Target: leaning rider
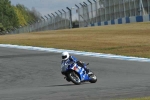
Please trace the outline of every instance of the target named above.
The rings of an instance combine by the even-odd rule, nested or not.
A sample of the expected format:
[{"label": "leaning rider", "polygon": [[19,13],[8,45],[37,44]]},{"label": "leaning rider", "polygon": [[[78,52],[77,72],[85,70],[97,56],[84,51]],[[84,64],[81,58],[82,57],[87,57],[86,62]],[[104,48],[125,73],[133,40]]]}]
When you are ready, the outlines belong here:
[{"label": "leaning rider", "polygon": [[[88,68],[85,66],[83,62],[77,60],[77,57],[76,59],[73,55],[72,57],[68,52],[63,52],[62,55],[62,63],[64,61],[68,61],[69,60],[71,62],[76,62],[78,66],[79,66],[85,69],[86,73],[89,74],[90,73]],[[62,72],[62,74],[63,74],[63,73]]]}]

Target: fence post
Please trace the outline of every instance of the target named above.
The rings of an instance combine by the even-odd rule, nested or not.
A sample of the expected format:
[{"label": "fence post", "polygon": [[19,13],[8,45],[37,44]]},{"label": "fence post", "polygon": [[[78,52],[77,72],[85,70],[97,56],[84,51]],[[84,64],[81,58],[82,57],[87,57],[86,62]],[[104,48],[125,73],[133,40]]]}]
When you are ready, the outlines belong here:
[{"label": "fence post", "polygon": [[80,26],[80,14],[79,5],[78,7],[75,3],[75,6],[79,9],[77,10],[78,12],[78,18],[79,28]]},{"label": "fence post", "polygon": [[87,3],[83,2],[86,6],[86,9],[87,19],[86,23],[88,21],[87,25],[88,24],[89,24],[90,19],[88,11],[88,7]]},{"label": "fence post", "polygon": [[92,2],[88,0],[89,4],[90,2],[91,8],[91,13],[92,17],[91,22],[93,25],[93,11],[92,6]]},{"label": "fence post", "polygon": [[46,30],[48,30],[48,18],[49,17],[45,16],[47,20],[46,24],[47,26],[46,25]]},{"label": "fence post", "polygon": [[53,23],[54,25],[53,21],[53,17],[52,16],[48,14],[51,19],[50,22],[50,29],[53,30],[54,28],[54,26]]},{"label": "fence post", "polygon": [[141,15],[145,15],[145,10],[144,9],[143,2],[144,1],[140,0],[141,8]]},{"label": "fence post", "polygon": [[51,27],[52,23],[50,22],[52,22],[52,18],[48,13],[49,18],[50,18],[49,23],[49,27],[50,31],[52,28]]},{"label": "fence post", "polygon": [[55,16],[52,12],[51,14],[53,15],[54,19],[54,24],[53,22],[54,26],[54,31],[56,28],[55,23],[56,25]]},{"label": "fence post", "polygon": [[65,14],[65,28],[67,28],[66,17],[66,11],[62,9],[62,10]]},{"label": "fence post", "polygon": [[70,30],[72,27],[72,12],[70,8],[66,7],[69,11],[70,13]]},{"label": "fence post", "polygon": [[84,23],[84,19],[85,21],[84,16],[84,6],[80,3],[79,3],[81,6],[83,13],[82,11],[82,15],[79,15],[82,17],[83,21],[82,23],[81,21],[82,26],[85,26],[83,25]]},{"label": "fence post", "polygon": [[95,2],[95,6],[96,14],[95,18],[96,20],[96,24],[98,22],[97,19],[97,15],[98,17],[97,12],[97,2],[94,0],[93,1]]},{"label": "fence post", "polygon": [[56,12],[55,12],[57,16],[56,18],[57,20],[57,29],[59,29],[59,14]]},{"label": "fence post", "polygon": [[58,11],[60,12],[61,16],[61,20],[60,21],[61,25],[60,25],[62,29],[63,24],[62,21],[62,13],[59,9]]},{"label": "fence post", "polygon": [[[43,19],[42,22],[42,27],[43,29],[42,30],[44,31],[45,24],[45,20],[42,16],[41,18]],[[43,21],[44,21],[44,22],[43,23]]]}]

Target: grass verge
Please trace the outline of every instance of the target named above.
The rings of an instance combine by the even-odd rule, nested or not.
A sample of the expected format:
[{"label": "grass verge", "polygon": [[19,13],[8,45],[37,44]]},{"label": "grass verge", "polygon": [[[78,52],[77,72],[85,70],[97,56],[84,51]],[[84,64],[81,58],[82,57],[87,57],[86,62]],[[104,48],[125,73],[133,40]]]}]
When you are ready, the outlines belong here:
[{"label": "grass verge", "polygon": [[26,45],[31,46],[46,47],[62,49],[67,49],[85,51],[91,52],[108,53],[113,54],[130,56],[143,57],[150,58],[150,22],[146,22],[142,23],[138,23],[119,25],[100,26],[98,27],[81,28],[75,29],[68,29],[62,30],[50,31],[36,32],[19,34],[3,35],[0,36],[0,43],[3,44],[9,44]]},{"label": "grass verge", "polygon": [[150,100],[150,97],[144,97],[142,98],[137,98],[125,99],[119,99],[122,100]]}]

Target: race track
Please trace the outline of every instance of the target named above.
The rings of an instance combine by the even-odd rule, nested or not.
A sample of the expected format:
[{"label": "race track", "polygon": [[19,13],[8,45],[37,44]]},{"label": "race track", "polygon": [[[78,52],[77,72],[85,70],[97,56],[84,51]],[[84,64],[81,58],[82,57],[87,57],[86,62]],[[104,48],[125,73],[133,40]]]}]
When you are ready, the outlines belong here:
[{"label": "race track", "polygon": [[60,71],[61,53],[54,53],[38,51],[4,48],[0,47],[0,100],[108,100],[124,98],[141,97],[150,96],[150,63],[146,62],[126,61],[100,58],[83,56],[78,56],[76,55],[79,60],[90,63],[89,68],[96,74],[98,79],[97,83],[92,84],[87,82],[81,85],[74,85],[73,83],[69,83],[65,80],[64,80],[62,75],[61,75]]}]

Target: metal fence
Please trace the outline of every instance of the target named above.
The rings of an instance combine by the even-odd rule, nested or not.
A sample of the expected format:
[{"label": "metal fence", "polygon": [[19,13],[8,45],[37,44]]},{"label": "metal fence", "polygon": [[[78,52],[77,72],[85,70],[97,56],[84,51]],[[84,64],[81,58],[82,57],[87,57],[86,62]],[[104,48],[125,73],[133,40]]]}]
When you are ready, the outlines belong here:
[{"label": "metal fence", "polygon": [[42,31],[51,30],[66,29],[70,28],[70,13],[69,11],[67,12],[63,10],[63,14],[60,10],[59,13],[59,14],[55,12],[57,14],[53,14],[53,12],[50,16],[49,14],[46,16],[41,17],[38,21],[34,21],[27,24],[29,25],[24,26],[20,26],[17,28],[13,27],[15,28],[11,29],[1,32],[0,34],[5,34],[9,33],[7,34],[23,33],[35,32]]},{"label": "metal fence", "polygon": [[[86,2],[80,3],[80,7],[76,5],[77,6],[78,18],[79,23],[79,27],[85,27],[91,24],[93,24],[99,22],[111,21],[112,20],[122,18],[136,16],[140,16],[148,14],[150,14],[150,0],[96,0],[98,1],[92,0],[94,1],[87,0],[87,4]],[[72,21],[71,16],[72,18],[71,10],[67,12],[63,10],[63,14],[62,12],[58,10],[59,12],[59,14],[56,12],[49,15],[49,13],[47,16],[41,17],[41,19],[37,21],[34,21],[27,24],[29,25],[24,26],[20,26],[16,28],[14,26],[14,28],[10,30],[10,29],[1,33],[0,34],[7,33],[24,33],[33,32],[50,30],[67,29],[72,27]]]},{"label": "metal fence", "polygon": [[93,24],[97,22],[100,22],[112,20],[120,18],[135,16],[146,15],[146,14],[150,14],[150,0],[99,0],[92,2],[88,0],[88,3],[83,2],[81,5],[80,3],[81,7],[76,11],[78,11],[79,21],[79,27],[85,27],[89,25],[89,24]]}]

